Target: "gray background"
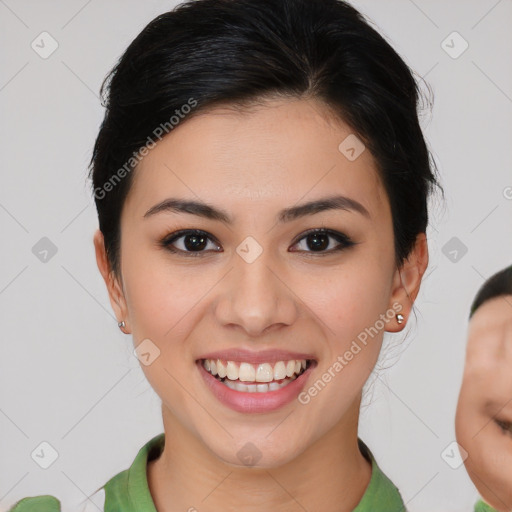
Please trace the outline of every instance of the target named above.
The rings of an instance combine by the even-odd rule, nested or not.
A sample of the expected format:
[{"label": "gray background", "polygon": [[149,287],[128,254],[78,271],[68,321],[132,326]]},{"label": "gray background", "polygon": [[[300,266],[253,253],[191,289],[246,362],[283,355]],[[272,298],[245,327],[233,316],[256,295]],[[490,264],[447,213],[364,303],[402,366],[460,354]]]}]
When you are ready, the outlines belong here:
[{"label": "gray background", "polygon": [[[0,370],[0,511],[26,495],[55,494],[67,510],[132,462],[140,446],[162,430],[159,400],[146,381],[132,350],[132,339],[119,331],[94,256],[92,237],[98,221],[85,172],[103,112],[97,95],[102,79],[134,37],[155,16],[172,8],[177,3],[160,1],[44,1],[0,0],[0,55],[1,153],[0,224],[2,244],[0,274],[1,347]],[[445,450],[454,440],[454,416],[463,367],[469,304],[484,279],[511,262],[512,176],[512,65],[512,0],[413,1],[362,0],[351,2],[370,18],[411,67],[431,85],[434,93],[434,109],[422,113],[422,125],[441,173],[447,199],[444,206],[439,196],[432,204],[432,224],[429,231],[430,264],[407,332],[388,339],[396,349],[386,351],[388,370],[377,373],[361,415],[360,435],[373,451],[381,467],[399,488],[410,512],[469,511],[478,496],[462,466],[454,469],[448,464]],[[58,451],[58,459],[47,469],[42,469],[30,455],[45,440]],[[44,60],[30,45],[45,30],[59,43],[56,51]],[[464,41],[447,36],[456,30],[470,46],[455,59]],[[41,259],[48,244],[47,237],[58,251]]]}]

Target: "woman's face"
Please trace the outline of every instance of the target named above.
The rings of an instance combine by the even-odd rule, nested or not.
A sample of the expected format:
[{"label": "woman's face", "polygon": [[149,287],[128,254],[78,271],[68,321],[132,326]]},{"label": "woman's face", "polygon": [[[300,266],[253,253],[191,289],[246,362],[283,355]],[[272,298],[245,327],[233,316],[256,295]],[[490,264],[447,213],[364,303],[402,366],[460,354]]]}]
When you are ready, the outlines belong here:
[{"label": "woman's face", "polygon": [[[151,150],[137,168],[134,182],[124,205],[121,222],[121,269],[123,289],[109,287],[112,305],[140,348],[142,367],[150,383],[162,401],[164,417],[225,461],[239,465],[245,457],[258,459],[258,465],[270,467],[289,462],[335,426],[356,431],[361,390],[377,360],[384,330],[400,330],[394,315],[399,310],[407,318],[411,304],[406,292],[414,301],[427,261],[426,243],[419,243],[401,274],[395,269],[392,221],[389,203],[370,152],[358,143],[345,123],[330,121],[321,103],[303,100],[275,101],[243,114],[221,107],[185,120]],[[250,383],[246,391],[233,390],[205,370],[204,359],[224,362],[230,382]],[[169,200],[202,204],[184,209],[159,206]],[[102,261],[102,243],[99,233],[96,237],[98,261]],[[294,379],[302,360],[308,360],[306,372]],[[322,200],[335,198],[340,207],[326,208]],[[277,390],[267,389],[267,380],[279,381],[271,386],[286,385]],[[307,235],[312,228],[326,230],[325,234]],[[187,230],[172,241],[172,233]]]},{"label": "woman's face", "polygon": [[469,323],[465,369],[456,414],[456,427],[457,441],[468,453],[465,463],[468,473],[483,498],[496,509],[502,511],[512,511],[512,318],[512,295],[506,295],[489,300],[477,309]]}]

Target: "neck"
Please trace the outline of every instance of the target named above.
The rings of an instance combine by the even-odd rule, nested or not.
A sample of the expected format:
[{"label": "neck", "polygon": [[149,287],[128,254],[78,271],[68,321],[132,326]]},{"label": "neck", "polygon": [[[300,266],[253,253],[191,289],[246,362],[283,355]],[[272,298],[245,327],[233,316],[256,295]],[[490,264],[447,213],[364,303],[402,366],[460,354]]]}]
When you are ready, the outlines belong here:
[{"label": "neck", "polygon": [[279,512],[318,510],[326,512],[349,512],[355,508],[363,496],[371,478],[371,465],[359,451],[357,440],[357,429],[360,398],[341,421],[289,463],[273,468],[241,467],[228,464],[212,454],[205,445],[179,423],[169,410],[163,409],[165,440],[165,446],[160,458],[148,463],[148,484],[158,512],[190,511],[211,512],[238,510],[253,512],[270,509]]}]

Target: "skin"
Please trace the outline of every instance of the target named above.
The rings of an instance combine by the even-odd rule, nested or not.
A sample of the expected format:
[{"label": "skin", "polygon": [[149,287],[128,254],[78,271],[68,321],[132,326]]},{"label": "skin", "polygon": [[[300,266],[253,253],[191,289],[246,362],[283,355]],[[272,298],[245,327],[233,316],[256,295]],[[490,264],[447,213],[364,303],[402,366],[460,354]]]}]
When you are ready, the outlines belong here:
[{"label": "skin", "polygon": [[485,501],[500,512],[510,512],[512,508],[512,429],[501,428],[497,421],[512,423],[512,295],[505,295],[491,299],[480,306],[473,315],[469,323],[465,368],[456,413],[456,435],[458,443],[469,453],[464,462],[466,469],[472,481]]},{"label": "skin", "polygon": [[[352,130],[315,100],[274,99],[242,113],[221,106],[183,121],[144,158],[136,171],[135,180],[122,211],[121,277],[111,276],[100,230],[93,236],[98,266],[105,280],[117,319],[123,320],[136,345],[148,337],[162,353],[150,366],[141,365],[151,386],[161,399],[166,443],[162,456],[148,464],[148,485],[159,512],[184,511],[255,510],[340,512],[353,510],[363,496],[371,477],[371,466],[357,448],[357,431],[362,389],[378,358],[384,330],[395,332],[404,328],[393,317],[307,406],[294,401],[271,413],[238,413],[220,403],[205,386],[195,362],[208,351],[240,347],[251,350],[280,349],[311,353],[318,362],[306,386],[315,381],[348,349],[354,338],[398,302],[407,320],[429,260],[425,233],[420,233],[413,251],[399,270],[394,263],[392,219],[389,202],[369,150],[350,162],[337,148]],[[349,210],[329,210],[278,225],[274,219],[279,210],[338,193],[361,202],[371,217]],[[169,196],[203,201],[225,210],[235,218],[232,226],[184,213],[168,212],[142,218],[147,209]],[[157,242],[177,229],[201,229],[214,237],[199,257],[174,254],[159,246]],[[303,235],[307,229],[324,227],[345,234],[358,244],[329,254],[340,242],[330,238],[321,256]],[[264,251],[249,265],[235,250],[247,236],[252,236]],[[236,453],[250,441],[262,454],[256,466],[243,466]],[[173,246],[186,251],[182,237]]]}]

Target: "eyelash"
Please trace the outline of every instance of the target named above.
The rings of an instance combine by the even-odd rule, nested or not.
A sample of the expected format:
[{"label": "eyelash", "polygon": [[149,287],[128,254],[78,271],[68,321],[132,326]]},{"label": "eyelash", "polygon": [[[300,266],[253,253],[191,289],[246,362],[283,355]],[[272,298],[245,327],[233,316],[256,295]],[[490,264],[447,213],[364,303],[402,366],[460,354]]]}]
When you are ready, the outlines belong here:
[{"label": "eyelash", "polygon": [[512,435],[512,430],[511,423],[504,421],[496,419],[494,420],[504,435]]},{"label": "eyelash", "polygon": [[[294,252],[301,252],[310,253],[313,257],[318,256],[325,256],[348,248],[357,244],[346,235],[335,231],[322,228],[315,228],[305,232],[292,244],[295,245],[312,234],[324,234],[335,239],[340,245],[336,248],[325,251],[291,251]],[[168,235],[159,242],[161,246],[173,253],[181,254],[186,257],[199,257],[208,251],[185,251],[171,246],[175,241],[188,235],[194,235],[206,237],[211,241],[217,243],[214,237],[210,236],[207,232],[195,229],[186,229],[177,231]]]}]

